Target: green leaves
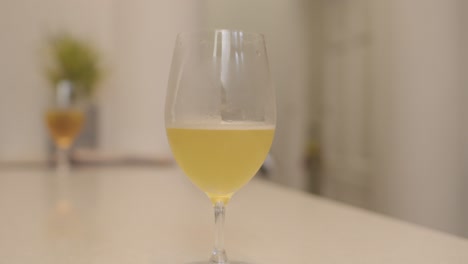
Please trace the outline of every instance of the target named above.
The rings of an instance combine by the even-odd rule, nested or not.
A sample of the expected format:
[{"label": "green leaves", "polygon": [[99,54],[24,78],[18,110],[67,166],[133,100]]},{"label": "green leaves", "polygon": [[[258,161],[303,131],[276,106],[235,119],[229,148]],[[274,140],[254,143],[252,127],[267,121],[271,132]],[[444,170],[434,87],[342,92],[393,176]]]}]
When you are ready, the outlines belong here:
[{"label": "green leaves", "polygon": [[99,56],[92,46],[69,35],[63,34],[54,37],[50,39],[50,52],[52,61],[52,65],[47,70],[47,74],[50,81],[54,87],[62,80],[68,80],[75,85],[76,92],[75,96],[89,98],[93,95],[97,83],[101,76],[101,71],[99,65]]}]

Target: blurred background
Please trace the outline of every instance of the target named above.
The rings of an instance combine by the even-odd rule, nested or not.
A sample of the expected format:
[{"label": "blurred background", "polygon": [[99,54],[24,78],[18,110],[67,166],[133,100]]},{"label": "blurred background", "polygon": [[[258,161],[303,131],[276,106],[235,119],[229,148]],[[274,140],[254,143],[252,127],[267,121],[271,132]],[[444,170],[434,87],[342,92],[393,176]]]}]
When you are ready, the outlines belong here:
[{"label": "blurred background", "polygon": [[468,73],[468,2],[461,0],[237,0],[233,1],[147,0],[79,0],[0,0],[0,167],[23,166],[41,166],[51,160],[51,144],[44,122],[44,111],[50,102],[51,85],[45,73],[47,42],[51,35],[65,33],[94,47],[100,60],[102,76],[92,97],[92,111],[87,114],[91,121],[75,147],[75,164],[82,159],[106,161],[119,160],[144,161],[156,166],[170,162],[171,153],[166,140],[163,113],[166,86],[176,32],[205,28],[229,28],[265,33],[274,83],[278,96],[278,125],[274,145],[264,171],[270,180],[295,188],[382,213],[428,227],[468,237],[468,91],[466,86]]}]

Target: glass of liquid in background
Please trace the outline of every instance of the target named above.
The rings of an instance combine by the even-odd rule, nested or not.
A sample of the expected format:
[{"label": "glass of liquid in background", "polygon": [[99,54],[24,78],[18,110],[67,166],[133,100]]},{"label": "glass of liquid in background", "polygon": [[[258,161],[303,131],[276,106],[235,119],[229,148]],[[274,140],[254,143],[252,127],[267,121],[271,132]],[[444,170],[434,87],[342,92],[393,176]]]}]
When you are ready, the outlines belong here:
[{"label": "glass of liquid in background", "polygon": [[67,81],[61,81],[55,90],[54,97],[51,105],[47,110],[45,114],[45,120],[51,137],[57,150],[57,167],[68,167],[69,160],[68,155],[69,150],[75,140],[79,134],[85,121],[83,103],[74,92],[74,87],[72,83]]},{"label": "glass of liquid in background", "polygon": [[224,247],[223,227],[225,208],[234,193],[247,183],[256,173],[264,161],[270,149],[273,140],[276,122],[276,107],[274,90],[271,84],[267,54],[263,35],[234,30],[216,30],[185,33],[177,35],[168,87],[165,109],[165,121],[167,136],[176,161],[192,182],[208,196],[214,206],[215,216],[215,244],[209,260],[201,263],[225,264],[238,262],[229,261]]}]

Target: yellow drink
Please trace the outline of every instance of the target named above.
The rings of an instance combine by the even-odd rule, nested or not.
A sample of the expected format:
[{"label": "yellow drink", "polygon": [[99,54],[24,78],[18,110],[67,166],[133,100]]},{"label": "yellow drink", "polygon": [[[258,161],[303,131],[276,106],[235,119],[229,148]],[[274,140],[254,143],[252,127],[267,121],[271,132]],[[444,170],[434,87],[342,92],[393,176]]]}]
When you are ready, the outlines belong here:
[{"label": "yellow drink", "polygon": [[60,148],[68,148],[73,142],[76,137],[80,131],[84,121],[84,117],[83,113],[77,110],[50,110],[46,116],[48,127],[56,145]]},{"label": "yellow drink", "polygon": [[227,203],[233,193],[243,186],[253,177],[260,167],[268,154],[274,135],[274,130],[273,126],[218,126],[208,127],[173,127],[167,128],[167,133],[170,145],[176,160],[183,170],[192,181],[196,185],[206,193],[213,202],[220,201]]}]

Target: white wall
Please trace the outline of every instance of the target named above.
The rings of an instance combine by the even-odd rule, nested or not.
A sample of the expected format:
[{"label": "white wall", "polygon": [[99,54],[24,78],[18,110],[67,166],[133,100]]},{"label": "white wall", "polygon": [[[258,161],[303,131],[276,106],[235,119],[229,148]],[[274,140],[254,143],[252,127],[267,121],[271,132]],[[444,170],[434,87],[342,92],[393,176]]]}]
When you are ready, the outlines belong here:
[{"label": "white wall", "polygon": [[[462,149],[463,144],[461,111],[462,102],[461,63],[461,39],[462,29],[459,18],[460,1],[454,0],[440,1],[436,0],[424,1],[412,1],[398,0],[387,4],[389,42],[380,44],[385,46],[391,54],[386,61],[375,64],[389,63],[386,72],[389,83],[384,85],[390,90],[385,98],[379,98],[388,104],[387,130],[381,135],[376,135],[379,142],[385,142],[385,145],[375,146],[375,157],[382,157],[379,166],[375,167],[372,194],[374,208],[420,224],[459,234],[462,228],[461,213],[464,208],[462,201],[462,180],[463,172]],[[379,120],[384,116],[374,116]]]},{"label": "white wall", "polygon": [[369,176],[369,151],[370,145],[368,140],[370,112],[369,95],[371,93],[369,55],[371,37],[368,5],[366,0],[355,0],[353,1],[322,1],[322,8],[324,24],[323,37],[323,83],[322,90],[323,110],[321,131],[323,163],[323,183],[322,192],[327,196],[359,206],[367,206],[367,183]]},{"label": "white wall", "polygon": [[141,0],[132,1],[116,0],[113,7],[113,33],[112,68],[110,69],[109,84],[102,92],[100,99],[100,106],[102,110],[102,120],[100,137],[102,149],[116,153],[163,156],[170,155],[165,133],[164,122],[164,106],[165,94],[176,34],[181,31],[186,31],[197,27],[199,10],[195,1],[173,0],[163,1]]},{"label": "white wall", "polygon": [[[460,42],[463,30],[460,20],[460,1],[454,0],[441,1],[435,0],[355,0],[351,1],[323,1],[326,15],[330,14],[331,27],[324,30],[331,34],[325,50],[325,68],[324,149],[325,169],[327,180],[327,195],[348,202],[373,209],[408,221],[461,235],[468,227],[462,219],[463,211],[468,211],[463,202],[466,174],[462,157],[464,142],[462,134],[463,125],[461,113],[464,103],[462,95],[465,88],[462,82],[461,61],[463,50]],[[360,19],[353,20],[356,8],[367,9],[368,18],[362,14],[356,18],[366,18],[367,22],[362,25]],[[369,68],[362,67],[363,61],[369,63]]]},{"label": "white wall", "polygon": [[[462,80],[462,85],[464,93],[462,97],[465,103],[462,103],[463,108],[464,124],[463,133],[464,151],[463,156],[464,170],[464,182],[462,183],[462,187],[464,190],[468,190],[468,104],[465,102],[468,102],[468,40],[468,31],[463,29],[462,44],[463,59],[462,64],[462,74],[464,78]],[[466,28],[468,25],[468,1],[462,1],[462,8],[459,9],[461,20],[462,28]],[[464,210],[463,223],[468,223],[468,210],[465,205]],[[464,191],[464,198],[462,202],[464,205],[468,204],[468,192]],[[468,224],[465,224],[463,228],[464,234],[468,238]]]},{"label": "white wall", "polygon": [[271,67],[273,82],[277,91],[278,105],[278,121],[275,139],[272,152],[277,161],[281,172],[275,180],[302,189],[307,188],[307,177],[304,170],[304,153],[307,142],[307,134],[311,120],[308,112],[313,112],[314,106],[318,104],[318,98],[313,96],[318,87],[319,67],[320,63],[318,52],[319,41],[315,38],[320,28],[317,1],[299,0],[289,1],[275,0],[261,0],[257,1],[241,0],[234,1],[206,1],[207,12],[205,16],[205,25],[209,28],[231,28],[263,33],[265,34]]}]

